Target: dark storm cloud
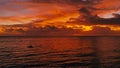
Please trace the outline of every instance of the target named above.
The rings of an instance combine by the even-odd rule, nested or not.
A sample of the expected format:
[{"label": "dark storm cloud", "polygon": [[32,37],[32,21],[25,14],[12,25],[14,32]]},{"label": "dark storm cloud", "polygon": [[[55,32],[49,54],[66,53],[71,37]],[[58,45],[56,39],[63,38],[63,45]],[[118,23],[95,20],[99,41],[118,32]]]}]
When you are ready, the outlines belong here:
[{"label": "dark storm cloud", "polygon": [[64,4],[68,4],[73,5],[77,7],[81,7],[81,5],[87,5],[100,3],[102,0],[29,0],[29,2],[42,3],[51,3]]},{"label": "dark storm cloud", "polygon": [[[81,17],[77,19],[77,21],[81,21],[81,17],[85,19],[85,21],[90,22],[88,24],[114,24],[114,25],[120,25],[120,14],[114,13],[112,14],[114,17],[111,18],[102,18],[97,15],[97,14],[92,14],[91,9],[88,8],[86,7],[80,8],[79,12],[80,12]],[[92,9],[92,11],[94,10]],[[87,23],[86,24],[87,24]]]}]

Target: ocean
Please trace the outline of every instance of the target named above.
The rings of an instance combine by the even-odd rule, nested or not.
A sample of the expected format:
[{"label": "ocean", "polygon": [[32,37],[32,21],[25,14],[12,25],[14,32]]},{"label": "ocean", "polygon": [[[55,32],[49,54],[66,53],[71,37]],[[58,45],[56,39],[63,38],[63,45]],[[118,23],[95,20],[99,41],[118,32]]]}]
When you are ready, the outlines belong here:
[{"label": "ocean", "polygon": [[96,37],[98,36],[84,37],[80,37],[76,36],[78,37],[0,37],[0,68],[120,68],[120,37],[118,36],[102,36]]}]

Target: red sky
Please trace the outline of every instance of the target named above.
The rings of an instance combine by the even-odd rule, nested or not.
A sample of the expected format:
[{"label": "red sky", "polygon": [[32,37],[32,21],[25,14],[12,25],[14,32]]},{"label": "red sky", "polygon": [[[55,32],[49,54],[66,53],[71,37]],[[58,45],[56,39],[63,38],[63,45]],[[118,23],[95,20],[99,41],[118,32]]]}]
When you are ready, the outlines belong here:
[{"label": "red sky", "polygon": [[[43,33],[43,35],[45,31],[46,35],[51,33],[52,35],[56,34],[63,33],[68,35],[68,33],[71,35],[80,35],[78,34],[87,35],[98,35],[96,34],[105,35],[120,35],[120,26],[119,22],[120,16],[119,17],[120,12],[120,1],[118,0],[114,0],[114,2],[111,0],[73,0],[63,0],[65,1],[57,0],[40,0],[39,2],[35,2],[35,0],[16,0],[0,0],[0,9],[1,7],[0,16],[0,32],[1,36],[4,35],[28,35],[29,31],[33,33],[37,31],[38,33],[38,35]],[[101,21],[91,21],[89,18],[93,17],[94,19],[98,19],[93,16],[97,16],[96,15],[100,18],[103,18],[99,20]],[[86,16],[87,12],[81,12],[80,9],[84,7],[85,9],[81,11],[85,11],[88,10],[89,12],[88,16],[87,14]],[[110,21],[108,20],[104,22],[103,23],[104,19],[111,19]],[[72,29],[71,31],[65,32],[63,31],[65,30],[69,30]],[[100,32],[95,31],[96,27],[99,31],[100,29]],[[113,17],[115,21],[111,21],[112,19]],[[54,28],[53,30],[50,28],[54,26]],[[60,30],[56,31],[54,29],[59,29]],[[118,17],[117,17],[113,14],[116,14]],[[43,29],[45,29],[46,30],[42,32]],[[106,34],[107,31],[110,34]],[[33,34],[31,35],[37,35],[35,34],[37,33]]]}]

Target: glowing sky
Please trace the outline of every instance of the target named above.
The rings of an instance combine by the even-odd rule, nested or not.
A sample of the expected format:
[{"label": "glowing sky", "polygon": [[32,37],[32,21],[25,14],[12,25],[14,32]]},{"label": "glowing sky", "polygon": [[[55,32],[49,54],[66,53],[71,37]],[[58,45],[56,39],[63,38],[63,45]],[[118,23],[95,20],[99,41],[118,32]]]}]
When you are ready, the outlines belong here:
[{"label": "glowing sky", "polygon": [[[36,33],[34,32],[37,32],[39,36],[39,34],[57,34],[61,33],[68,34],[78,35],[80,34],[85,35],[85,34],[89,35],[91,34],[95,35],[99,34],[104,36],[107,31],[110,35],[120,35],[120,0],[114,0],[114,2],[111,0],[0,0],[0,35],[28,35],[28,33],[35,33],[31,35],[36,35]],[[95,29],[96,29],[96,27],[99,31],[98,33]],[[57,31],[54,30],[57,29]],[[91,20],[92,19],[94,20]],[[66,32],[67,31],[69,32]]]}]

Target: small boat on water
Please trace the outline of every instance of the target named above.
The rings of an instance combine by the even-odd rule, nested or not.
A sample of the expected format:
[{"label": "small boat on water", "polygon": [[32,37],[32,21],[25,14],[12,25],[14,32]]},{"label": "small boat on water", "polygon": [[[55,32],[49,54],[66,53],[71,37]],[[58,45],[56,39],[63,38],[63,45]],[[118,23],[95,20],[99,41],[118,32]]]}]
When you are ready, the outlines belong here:
[{"label": "small boat on water", "polygon": [[28,45],[27,48],[33,48],[33,45]]}]

